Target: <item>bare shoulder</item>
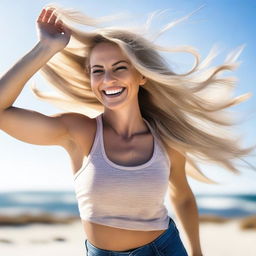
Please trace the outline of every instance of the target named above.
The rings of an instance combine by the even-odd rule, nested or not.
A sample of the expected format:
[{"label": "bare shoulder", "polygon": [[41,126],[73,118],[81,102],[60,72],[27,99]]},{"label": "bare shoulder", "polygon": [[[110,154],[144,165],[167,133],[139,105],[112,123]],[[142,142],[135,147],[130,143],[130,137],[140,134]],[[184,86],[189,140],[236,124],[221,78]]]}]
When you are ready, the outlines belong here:
[{"label": "bare shoulder", "polygon": [[62,113],[57,115],[60,116],[61,120],[65,125],[68,129],[70,138],[70,140],[78,146],[84,148],[92,139],[93,138],[96,131],[96,119],[94,118],[90,118],[90,117],[83,114],[72,112],[68,112],[70,113]]},{"label": "bare shoulder", "polygon": [[60,113],[49,116],[32,110],[12,106],[0,111],[0,130],[2,130],[11,136],[21,141],[36,145],[55,145],[62,146],[70,155],[73,164],[76,168],[82,162],[83,156],[87,154],[93,141],[96,128],[96,120],[85,115],[71,112],[65,113]]},{"label": "bare shoulder", "polygon": [[61,120],[68,129],[69,139],[64,141],[62,146],[63,146],[69,155],[71,162],[74,175],[81,167],[83,162],[84,157],[89,155],[95,137],[97,126],[96,122],[96,118],[91,118],[85,115],[78,113],[74,113],[61,113]]},{"label": "bare shoulder", "polygon": [[96,121],[95,118],[90,118],[90,117],[83,114],[72,112],[68,112],[66,113],[56,114],[55,117],[59,116],[64,124],[68,127],[70,132],[77,132],[82,131],[87,133],[91,131],[95,126],[96,125]]}]

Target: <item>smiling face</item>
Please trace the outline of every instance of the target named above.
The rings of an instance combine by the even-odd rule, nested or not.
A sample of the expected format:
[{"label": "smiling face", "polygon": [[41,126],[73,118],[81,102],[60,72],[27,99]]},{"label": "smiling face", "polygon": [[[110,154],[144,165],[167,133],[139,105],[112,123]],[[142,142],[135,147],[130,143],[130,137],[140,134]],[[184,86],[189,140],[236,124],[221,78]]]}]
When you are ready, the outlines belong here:
[{"label": "smiling face", "polygon": [[146,81],[146,80],[133,66],[118,46],[115,44],[107,42],[101,42],[94,47],[91,53],[90,58],[90,73],[91,87],[97,98],[104,106],[110,109],[115,109],[123,107],[127,104],[134,104],[138,100],[137,98],[139,87],[139,85],[143,85]]}]

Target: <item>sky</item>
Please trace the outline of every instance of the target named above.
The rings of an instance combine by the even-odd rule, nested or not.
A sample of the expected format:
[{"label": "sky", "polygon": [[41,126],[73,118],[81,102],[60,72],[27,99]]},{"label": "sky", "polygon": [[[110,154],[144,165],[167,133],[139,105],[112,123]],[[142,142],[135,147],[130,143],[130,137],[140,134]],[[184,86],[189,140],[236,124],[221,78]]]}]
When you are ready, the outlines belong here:
[{"label": "sky", "polygon": [[[209,1],[187,0],[167,1],[143,0],[127,0],[122,2],[114,0],[82,1],[62,1],[54,1],[54,2],[69,8],[75,8],[93,17],[105,16],[120,13],[131,14],[137,17],[136,22],[142,22],[146,20],[148,14],[158,10],[166,10],[165,15],[154,22],[160,27],[166,23],[186,15],[202,6],[204,7],[197,12],[187,21],[178,25],[159,39],[159,43],[168,44],[172,46],[181,45],[191,45],[200,51],[202,58],[206,56],[213,45],[217,45],[221,50],[220,54],[216,59],[216,64],[220,64],[229,52],[241,45],[246,46],[239,59],[241,66],[232,73],[239,79],[234,92],[235,96],[248,92],[254,94],[251,99],[232,109],[241,113],[249,113],[243,124],[236,128],[239,133],[243,134],[245,147],[256,143],[255,129],[256,123],[256,117],[255,113],[256,107],[256,78],[255,74],[256,60],[256,37],[254,31],[256,23],[255,13],[256,9],[256,2],[252,0],[237,1],[235,0]],[[27,190],[73,190],[74,186],[70,160],[66,151],[59,146],[37,146],[19,141],[0,130],[0,191]],[[37,42],[36,26],[36,20],[42,8],[53,1],[42,1],[17,0],[11,1],[1,0],[0,5],[1,14],[0,21],[1,44],[0,51],[0,76],[6,72],[23,56],[32,49]],[[218,166],[209,164],[200,166],[204,173],[221,184],[217,185],[203,184],[188,177],[189,184],[195,193],[256,193],[256,172],[246,168],[241,168],[242,174],[237,176]],[[34,81],[38,84],[40,89],[47,91],[52,90],[37,72],[27,83],[13,105],[19,107],[33,110],[48,115],[63,112],[63,110],[35,98],[29,88],[29,84]],[[184,54],[165,55],[181,72],[192,65],[192,58]],[[255,158],[247,158],[251,163],[256,165]]]}]

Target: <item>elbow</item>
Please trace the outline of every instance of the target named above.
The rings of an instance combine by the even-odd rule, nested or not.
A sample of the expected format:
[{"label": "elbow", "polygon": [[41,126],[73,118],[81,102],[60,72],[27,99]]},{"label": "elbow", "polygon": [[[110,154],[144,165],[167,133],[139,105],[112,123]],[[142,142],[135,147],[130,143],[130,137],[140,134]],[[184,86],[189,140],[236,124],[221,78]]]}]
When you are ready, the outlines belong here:
[{"label": "elbow", "polygon": [[184,207],[191,204],[192,203],[196,203],[195,197],[192,192],[191,194],[188,195],[184,197],[179,196],[175,197],[171,197],[170,195],[170,200],[172,203],[173,204],[177,206],[181,206]]}]

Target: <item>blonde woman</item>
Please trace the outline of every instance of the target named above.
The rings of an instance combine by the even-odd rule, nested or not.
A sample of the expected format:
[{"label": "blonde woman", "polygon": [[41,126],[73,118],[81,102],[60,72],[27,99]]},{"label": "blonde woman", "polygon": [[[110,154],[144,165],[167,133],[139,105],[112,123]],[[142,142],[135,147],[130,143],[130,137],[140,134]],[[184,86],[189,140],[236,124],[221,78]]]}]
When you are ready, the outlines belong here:
[{"label": "blonde woman", "polygon": [[[189,255],[198,256],[202,255],[199,236],[198,210],[194,196],[187,181],[186,174],[203,182],[211,182],[200,170],[195,163],[195,159],[202,159],[221,164],[233,172],[238,172],[231,160],[250,154],[253,148],[241,149],[236,138],[221,137],[222,126],[232,126],[232,120],[228,119],[223,110],[245,99],[246,95],[234,99],[227,97],[209,99],[207,88],[214,84],[230,89],[233,80],[217,76],[221,71],[233,69],[236,65],[235,58],[230,57],[225,64],[205,70],[214,54],[210,54],[202,63],[199,59],[199,55],[193,48],[187,47],[174,49],[161,47],[148,38],[142,36],[139,30],[101,26],[105,20],[91,18],[77,11],[53,5],[47,5],[37,19],[38,43],[0,79],[0,128],[11,136],[28,143],[40,145],[60,145],[69,153],[73,169],[75,188],[80,214],[86,237],[85,244],[87,255],[102,256],[109,255],[178,256]],[[63,96],[58,98],[45,95],[34,88],[34,92],[39,98],[60,104],[76,106],[79,112],[69,112],[50,116],[12,106],[25,84],[39,69],[45,77]],[[161,56],[160,51],[184,51],[195,55],[196,62],[192,70],[185,74],[175,74]],[[188,249],[185,249],[174,220],[168,216],[168,212],[163,203],[167,190],[173,207],[188,239]],[[102,113],[94,118],[81,113],[89,108]],[[74,24],[81,24],[93,27],[92,31],[85,31],[74,26]],[[158,34],[150,38],[155,38],[172,26],[168,25]]]}]

